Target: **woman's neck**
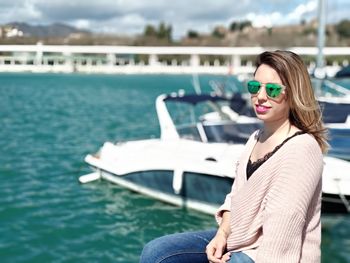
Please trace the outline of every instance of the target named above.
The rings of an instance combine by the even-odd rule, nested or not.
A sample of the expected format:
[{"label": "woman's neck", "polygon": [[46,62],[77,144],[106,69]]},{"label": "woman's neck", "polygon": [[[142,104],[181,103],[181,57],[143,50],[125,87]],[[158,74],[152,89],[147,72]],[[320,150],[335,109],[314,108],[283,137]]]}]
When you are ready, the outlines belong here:
[{"label": "woman's neck", "polygon": [[290,134],[292,126],[288,118],[282,122],[264,123],[264,127],[260,138],[261,138],[262,141],[265,141],[272,137],[286,137]]}]

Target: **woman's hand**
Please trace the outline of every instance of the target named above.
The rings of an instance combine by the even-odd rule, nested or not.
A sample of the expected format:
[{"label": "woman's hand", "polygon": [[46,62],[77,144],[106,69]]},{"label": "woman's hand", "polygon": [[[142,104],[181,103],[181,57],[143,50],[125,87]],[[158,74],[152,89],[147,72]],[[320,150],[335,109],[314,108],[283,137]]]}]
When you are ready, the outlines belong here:
[{"label": "woman's hand", "polygon": [[228,236],[226,232],[219,228],[217,233],[214,238],[210,241],[206,248],[206,252],[208,260],[212,263],[222,263],[228,261],[230,257],[230,253],[229,252],[224,254],[224,253],[226,249],[227,242],[227,238]]}]

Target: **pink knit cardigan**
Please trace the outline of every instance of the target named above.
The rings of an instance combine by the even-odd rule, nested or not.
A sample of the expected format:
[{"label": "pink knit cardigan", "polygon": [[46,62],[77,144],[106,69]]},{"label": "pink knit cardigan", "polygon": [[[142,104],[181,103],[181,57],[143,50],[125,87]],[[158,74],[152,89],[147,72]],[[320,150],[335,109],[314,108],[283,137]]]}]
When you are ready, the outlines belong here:
[{"label": "pink knit cardigan", "polygon": [[313,136],[306,134],[299,135],[289,140],[274,154],[254,172],[247,182],[246,175],[246,170],[248,159],[257,140],[258,132],[255,132],[247,142],[245,149],[237,163],[236,170],[236,177],[231,192],[226,197],[225,201],[216,214],[217,221],[220,223],[223,210],[231,210],[231,219],[230,224],[231,232],[228,238],[227,247],[229,251],[242,251],[249,255],[256,263],[296,263],[300,262],[311,263],[320,263],[321,228],[320,219],[323,160],[323,156],[319,146]]}]

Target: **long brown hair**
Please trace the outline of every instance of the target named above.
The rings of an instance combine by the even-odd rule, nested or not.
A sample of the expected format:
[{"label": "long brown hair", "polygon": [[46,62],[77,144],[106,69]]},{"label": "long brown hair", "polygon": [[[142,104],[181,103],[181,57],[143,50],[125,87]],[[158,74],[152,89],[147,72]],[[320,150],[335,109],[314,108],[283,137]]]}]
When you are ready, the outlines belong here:
[{"label": "long brown hair", "polygon": [[265,64],[273,68],[277,72],[283,83],[286,86],[287,100],[290,106],[290,111],[289,116],[290,122],[301,130],[313,135],[320,147],[323,153],[326,153],[328,149],[327,136],[327,130],[324,125],[322,118],[322,113],[319,105],[315,97],[309,74],[305,65],[301,58],[296,54],[290,51],[266,51],[259,55],[256,60],[256,69],[262,64]]}]

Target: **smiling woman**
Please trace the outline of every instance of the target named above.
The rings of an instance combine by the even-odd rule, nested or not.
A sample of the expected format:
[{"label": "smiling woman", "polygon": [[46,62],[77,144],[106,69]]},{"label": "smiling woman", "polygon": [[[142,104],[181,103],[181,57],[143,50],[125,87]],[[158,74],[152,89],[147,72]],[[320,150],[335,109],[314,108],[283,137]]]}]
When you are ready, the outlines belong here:
[{"label": "smiling woman", "polygon": [[184,262],[188,263],[211,262],[218,263],[222,262],[239,263],[247,262],[294,263],[303,262],[320,263],[321,227],[320,221],[321,207],[321,183],[323,167],[323,155],[327,150],[327,143],[320,110],[316,101],[306,67],[299,56],[289,51],[262,52],[257,58],[256,69],[253,81],[248,82],[248,89],[251,94],[251,100],[257,117],[263,121],[263,128],[253,133],[246,144],[245,149],[237,162],[235,180],[231,191],[227,196],[224,203],[215,214],[219,227],[217,231],[207,231],[177,234],[159,238],[145,245],[140,263],[169,262]]}]

